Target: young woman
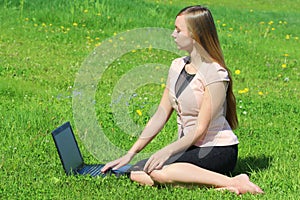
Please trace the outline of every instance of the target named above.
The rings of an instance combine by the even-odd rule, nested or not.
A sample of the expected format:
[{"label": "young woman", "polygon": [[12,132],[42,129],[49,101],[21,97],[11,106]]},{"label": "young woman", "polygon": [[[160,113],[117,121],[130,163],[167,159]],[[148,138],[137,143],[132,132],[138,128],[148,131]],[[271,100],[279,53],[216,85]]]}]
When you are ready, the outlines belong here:
[{"label": "young woman", "polygon": [[264,193],[259,187],[250,181],[247,175],[243,174],[233,177],[225,176],[233,171],[236,164],[238,153],[238,140],[232,129],[236,128],[238,124],[235,99],[232,89],[232,81],[225,64],[211,12],[207,8],[200,6],[190,6],[181,10],[175,19],[175,29],[172,35],[179,49],[189,52],[189,56],[176,59],[172,62],[169,72],[167,86],[164,92],[159,106],[156,112],[149,121],[138,139],[133,145],[126,155],[105,165],[103,172],[110,168],[116,169],[130,162],[134,156],[144,148],[160,131],[168,120],[173,110],[177,111],[178,135],[178,140],[170,144],[153,154],[149,159],[140,161],[130,169],[130,179],[146,185],[153,185],[157,183],[184,184],[195,184],[215,187],[221,190],[225,189],[239,194],[248,193]]}]

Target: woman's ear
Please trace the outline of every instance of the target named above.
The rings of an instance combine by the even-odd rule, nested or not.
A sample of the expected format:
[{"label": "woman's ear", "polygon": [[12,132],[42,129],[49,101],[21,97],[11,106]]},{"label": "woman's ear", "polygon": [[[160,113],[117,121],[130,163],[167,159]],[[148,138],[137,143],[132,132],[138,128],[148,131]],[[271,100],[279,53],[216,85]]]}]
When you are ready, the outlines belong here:
[{"label": "woman's ear", "polygon": [[197,43],[197,41],[193,38],[192,37],[193,43],[193,45],[196,45]]},{"label": "woman's ear", "polygon": [[194,41],[194,36],[192,32],[190,30],[189,35]]}]

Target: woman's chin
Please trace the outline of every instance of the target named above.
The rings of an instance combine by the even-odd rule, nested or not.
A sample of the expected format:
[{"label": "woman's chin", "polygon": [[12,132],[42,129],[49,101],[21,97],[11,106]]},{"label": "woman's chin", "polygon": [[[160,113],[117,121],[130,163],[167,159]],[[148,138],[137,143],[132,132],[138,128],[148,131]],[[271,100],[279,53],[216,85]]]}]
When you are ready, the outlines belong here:
[{"label": "woman's chin", "polygon": [[180,50],[184,50],[184,48],[180,47],[182,46],[177,45],[177,49]]}]

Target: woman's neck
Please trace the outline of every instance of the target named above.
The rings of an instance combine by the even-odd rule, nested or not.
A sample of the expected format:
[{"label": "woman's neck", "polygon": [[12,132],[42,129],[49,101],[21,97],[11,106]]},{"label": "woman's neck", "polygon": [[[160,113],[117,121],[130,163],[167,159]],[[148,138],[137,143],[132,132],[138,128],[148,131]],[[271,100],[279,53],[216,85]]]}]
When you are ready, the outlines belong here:
[{"label": "woman's neck", "polygon": [[199,53],[197,51],[195,47],[194,47],[192,51],[188,54],[190,54],[190,65],[195,68],[196,72],[201,65],[202,63],[203,62],[201,57]]}]

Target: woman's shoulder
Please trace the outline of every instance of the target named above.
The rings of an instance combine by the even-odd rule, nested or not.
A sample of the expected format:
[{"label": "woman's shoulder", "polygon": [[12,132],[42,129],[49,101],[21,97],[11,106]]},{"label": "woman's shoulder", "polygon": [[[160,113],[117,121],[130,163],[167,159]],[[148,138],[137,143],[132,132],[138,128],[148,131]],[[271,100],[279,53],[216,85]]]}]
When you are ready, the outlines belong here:
[{"label": "woman's shoulder", "polygon": [[174,59],[172,62],[172,64],[180,64],[189,62],[190,59],[189,56],[182,56],[184,57],[179,57]]},{"label": "woman's shoulder", "polygon": [[200,71],[205,72],[209,74],[215,74],[213,73],[219,74],[219,73],[223,74],[225,74],[223,73],[228,74],[228,73],[227,69],[222,66],[218,63],[217,62],[205,63],[205,61],[202,65],[201,64]]},{"label": "woman's shoulder", "polygon": [[226,68],[225,68],[218,63],[217,62],[213,62],[207,63],[205,62],[204,64],[208,70],[215,71],[227,71]]},{"label": "woman's shoulder", "polygon": [[218,81],[229,81],[229,75],[227,70],[219,64],[216,62],[212,62],[210,63],[202,63],[204,64],[200,67],[200,71],[201,77],[205,80],[203,81],[207,83],[206,84],[212,83]]},{"label": "woman's shoulder", "polygon": [[184,57],[175,58],[172,62],[171,67],[169,68],[174,69],[182,69],[182,68],[185,64],[189,62],[189,58],[188,56],[184,56]]}]

